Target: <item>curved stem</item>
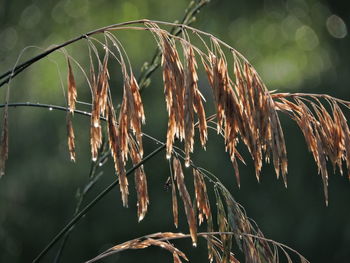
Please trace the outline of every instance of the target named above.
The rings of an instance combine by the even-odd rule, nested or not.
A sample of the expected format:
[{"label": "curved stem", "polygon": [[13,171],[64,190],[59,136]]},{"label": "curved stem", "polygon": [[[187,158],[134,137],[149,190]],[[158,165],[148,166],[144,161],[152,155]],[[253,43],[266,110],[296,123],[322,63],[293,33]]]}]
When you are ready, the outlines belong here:
[{"label": "curved stem", "polygon": [[[104,146],[106,143],[105,141],[103,146],[102,145],[101,149],[105,149],[104,152],[104,153],[100,151],[99,154],[98,160],[95,162],[92,161],[91,164],[88,180],[84,187],[80,191],[78,188],[78,193],[76,205],[75,210],[72,216],[76,216],[80,210],[81,207],[85,197],[88,193],[101,177],[103,173],[102,171],[96,174],[97,170],[100,166],[100,164],[104,162],[110,154],[110,150],[106,150]],[[74,229],[75,225],[73,225],[65,234],[59,247],[56,255],[54,261],[54,263],[59,263],[63,253],[63,252],[69,237],[71,233]]]},{"label": "curved stem", "polygon": [[[100,193],[98,196],[87,205],[69,221],[66,225],[50,242],[40,253],[32,262],[39,262],[42,257],[68,232],[90,209],[110,191],[117,185],[119,184],[119,179],[117,179]],[[31,103],[28,102],[24,103],[18,103],[0,104],[0,109],[6,106],[11,107],[33,107],[46,108],[54,110],[66,111],[69,110],[67,107],[60,106],[47,104],[35,103]],[[148,155],[141,161],[126,172],[127,177],[129,175],[139,167],[165,148],[167,144],[163,144]],[[91,116],[91,113],[84,111],[79,110],[75,110],[74,113],[87,116]],[[99,117],[103,120],[107,120],[104,117]]]},{"label": "curved stem", "polygon": [[341,99],[325,94],[306,93],[271,93],[272,98],[277,98],[275,99],[282,98],[292,98],[301,97],[318,98],[327,99],[336,101],[349,108],[350,106],[350,102],[345,100]]},{"label": "curved stem", "polygon": [[[174,34],[181,32],[180,28],[185,28],[197,33],[202,34],[215,39],[224,46],[236,52],[242,59],[246,60],[243,56],[223,41],[219,40],[211,34],[192,27],[185,23],[190,23],[190,19],[191,15],[197,12],[206,4],[210,1],[206,0],[203,0],[192,10],[184,18],[181,24],[179,23],[175,23],[159,21],[154,21],[146,19],[142,19],[129,21],[110,25],[96,29],[85,34],[83,34],[65,42],[48,49],[42,53],[26,61],[1,75],[0,79],[5,79],[0,83],[0,87],[4,85],[25,69],[34,63],[47,56],[57,50],[64,47],[95,34],[102,33],[106,31],[114,29],[133,24],[137,24],[154,23],[172,27],[175,28]],[[157,68],[155,67],[147,74],[150,74]],[[178,28],[178,30],[175,29]]]},{"label": "curved stem", "polygon": [[[68,112],[66,111],[70,109],[67,107],[49,104],[37,103],[24,102],[20,102],[18,103],[12,103],[4,104],[0,104],[0,108],[4,108],[7,104],[8,107],[31,107],[46,108],[50,110],[56,110]],[[78,110],[74,110],[74,113],[81,115],[87,116],[91,116],[91,113],[86,111]],[[100,119],[105,120],[107,119],[101,116]]]},{"label": "curved stem", "polygon": [[[74,225],[82,217],[95,205],[109,192],[117,185],[119,184],[119,179],[117,179],[113,182],[107,187],[94,199],[79,212],[76,216],[72,218],[69,222],[51,241],[39,254],[32,262],[35,263],[35,262],[39,262],[42,258],[50,249],[53,245],[55,245],[60,238]],[[156,149],[145,157],[141,161],[126,172],[127,177],[129,175],[138,168],[146,162],[164,149],[165,149],[165,145],[161,145]]]},{"label": "curved stem", "polygon": [[[119,184],[119,180],[117,179],[97,196],[94,200],[90,202],[87,206],[74,216],[72,220],[68,222],[68,223],[50,242],[40,253],[32,262],[39,262],[42,258],[62,237],[66,238],[66,234],[70,232],[75,225],[82,217],[116,185]],[[11,103],[6,105],[9,107],[15,107],[20,106],[35,107],[46,108],[64,111],[67,112],[68,108],[60,106],[46,104],[32,103],[26,102],[28,103]],[[162,144],[159,147],[147,156],[139,163],[126,172],[128,177],[133,171],[146,162],[166,147],[166,144],[157,140],[150,136],[145,134],[148,137],[156,142]],[[292,251],[297,253],[295,250],[291,249],[284,245],[263,237],[257,236],[252,234],[248,234],[240,233],[240,234],[259,239],[264,240],[268,242],[274,242],[276,244],[289,249]],[[75,113],[83,115],[90,116],[91,114],[83,111],[75,110]],[[200,170],[197,166],[191,163],[191,166],[195,169]],[[0,109],[6,106],[5,104],[0,104]],[[220,183],[218,179],[216,177],[215,183]],[[207,233],[212,234],[216,233],[219,234],[220,232]],[[206,176],[210,181],[215,182],[211,179]],[[200,234],[205,235],[205,232]],[[178,157],[182,157],[181,155]]]},{"label": "curved stem", "polygon": [[115,27],[119,27],[132,24],[139,23],[144,23],[150,21],[146,19],[141,19],[111,25],[96,29],[85,34],[78,36],[63,43],[48,49],[42,53],[26,61],[1,75],[0,79],[6,78],[0,83],[0,87],[7,83],[13,78],[25,69],[34,63],[47,56],[55,51],[59,49],[67,46],[78,41],[86,38],[90,36],[98,33],[102,33],[105,31]]},{"label": "curved stem", "polygon": [[[282,243],[257,235],[250,234],[246,233],[228,232],[223,232],[218,231],[214,232],[203,232],[197,233],[197,236],[202,237],[206,239],[208,236],[227,235],[240,235],[253,238],[257,240],[262,240],[270,243],[277,246],[285,253],[284,249],[288,250],[297,255],[303,261],[301,262],[306,262],[310,263],[304,256],[294,249]],[[188,238],[192,237],[190,234],[174,233],[170,233],[174,235],[170,235],[163,237],[161,237],[163,233],[159,233],[151,234],[147,235],[127,241],[126,243],[139,242],[142,240],[147,240],[148,238],[152,239],[156,239],[158,241],[167,241]],[[90,263],[95,262],[110,255],[118,253],[130,249],[134,249],[129,246],[125,246],[125,247],[115,250],[111,248],[103,252],[96,257],[85,262],[86,263]],[[288,253],[285,255],[289,257]],[[143,248],[145,247],[140,247]]]},{"label": "curved stem", "polygon": [[[66,235],[85,214],[99,201],[115,186],[120,183],[118,179],[110,185],[101,192],[98,196],[82,209],[79,213],[77,212],[73,218],[68,223],[50,242],[40,253],[32,262],[39,262],[44,255],[63,237],[67,237]],[[67,107],[49,104],[23,102],[18,103],[0,104],[0,108],[9,107],[28,107],[45,108],[51,110],[55,110],[67,112],[70,109]],[[129,170],[128,170],[126,174],[127,176],[162,150],[166,148],[166,144],[158,140],[147,134],[144,134],[145,136],[158,144],[162,144],[158,148],[148,155],[140,162]],[[91,113],[89,112],[78,110],[74,110],[74,113],[85,116],[91,116]],[[100,116],[100,120],[106,120],[106,118]],[[212,116],[207,118],[210,119],[214,117]]]}]

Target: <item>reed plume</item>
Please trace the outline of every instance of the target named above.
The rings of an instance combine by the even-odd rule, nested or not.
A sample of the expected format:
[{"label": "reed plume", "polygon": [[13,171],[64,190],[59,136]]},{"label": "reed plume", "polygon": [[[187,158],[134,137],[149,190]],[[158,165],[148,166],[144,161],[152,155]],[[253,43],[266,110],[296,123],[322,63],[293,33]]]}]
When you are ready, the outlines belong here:
[{"label": "reed plume", "polygon": [[[262,233],[252,222],[219,179],[196,165],[191,159],[196,141],[195,131],[198,127],[200,145],[205,148],[208,138],[209,123],[215,123],[217,133],[224,137],[224,146],[232,162],[238,186],[240,186],[239,161],[246,163],[237,146],[241,141],[246,147],[254,164],[256,179],[260,180],[261,172],[264,162],[272,164],[278,179],[280,175],[287,187],[288,164],[286,144],[279,114],[287,114],[299,127],[321,175],[326,204],[328,204],[328,177],[327,162],[331,162],[334,172],[337,168],[341,174],[347,172],[350,180],[350,131],[343,109],[350,107],[350,102],[322,94],[284,93],[270,92],[252,65],[238,51],[210,34],[185,25],[157,21],[139,20],[110,26],[91,32],[83,37],[89,39],[91,35],[103,33],[106,40],[103,47],[105,51],[103,61],[98,60],[97,73],[90,57],[91,114],[90,125],[90,143],[92,160],[95,162],[98,158],[103,136],[108,137],[109,147],[120,188],[122,203],[128,207],[129,185],[126,169],[130,158],[135,168],[134,180],[137,197],[137,216],[139,222],[145,217],[150,202],[145,170],[142,164],[144,151],[142,137],[142,126],[145,122],[145,115],[140,88],[125,50],[116,36],[111,33],[117,30],[129,29],[144,30],[152,33],[161,53],[161,65],[165,102],[168,115],[165,147],[171,170],[170,179],[174,225],[178,228],[179,221],[178,192],[183,204],[189,230],[189,235],[178,233],[158,233],[116,245],[89,262],[93,262],[108,255],[128,249],[141,249],[156,245],[171,252],[175,263],[187,260],[187,256],[167,240],[182,238],[191,238],[193,246],[197,245],[198,237],[206,238],[208,248],[208,260],[219,262],[239,262],[232,252],[234,239],[237,247],[244,254],[245,262],[279,262],[279,248],[285,253],[285,247],[265,238]],[[75,162],[75,135],[73,130],[72,117],[76,110],[77,88],[69,57],[67,61],[68,71],[67,81],[68,97],[68,106],[66,122],[68,135],[68,148],[71,160]],[[115,108],[113,104],[109,61],[112,57],[120,64],[123,79],[121,104]],[[207,115],[204,106],[205,100],[200,90],[198,69],[203,69],[213,96],[212,100],[215,107],[214,118]],[[0,153],[0,176],[3,175],[8,151],[8,108],[6,104],[4,114]],[[194,202],[184,180],[186,172],[182,167],[182,160],[186,167],[192,166],[192,172],[194,188]],[[215,196],[215,209],[213,213],[210,203],[208,181],[212,186]],[[181,34],[175,35],[161,27],[171,25],[178,27]],[[197,222],[200,226],[206,220],[208,233],[198,233]],[[202,41],[203,46],[193,44],[195,36]],[[104,125],[102,120],[106,120],[106,135],[104,135]],[[183,149],[177,145],[177,140],[183,143]],[[302,262],[308,261],[297,253]],[[180,45],[182,51],[177,50]],[[109,46],[111,40],[113,47]]]}]

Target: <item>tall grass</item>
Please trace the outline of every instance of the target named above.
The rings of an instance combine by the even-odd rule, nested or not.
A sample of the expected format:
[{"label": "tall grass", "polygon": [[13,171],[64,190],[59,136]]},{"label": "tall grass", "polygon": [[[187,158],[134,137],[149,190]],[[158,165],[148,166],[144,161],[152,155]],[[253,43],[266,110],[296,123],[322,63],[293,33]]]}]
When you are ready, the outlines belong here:
[{"label": "tall grass", "polygon": [[[169,160],[170,170],[167,186],[171,189],[174,224],[178,228],[178,197],[183,204],[188,224],[189,234],[167,232],[151,234],[116,245],[86,262],[93,262],[128,249],[143,249],[153,245],[165,249],[173,255],[174,262],[188,260],[186,255],[168,241],[183,238],[190,238],[194,247],[200,238],[206,240],[208,248],[208,260],[218,262],[239,262],[233,251],[241,250],[246,262],[279,262],[283,255],[291,263],[290,253],[295,253],[302,262],[309,262],[301,254],[285,245],[264,237],[260,230],[217,177],[191,160],[196,142],[195,132],[199,134],[199,144],[205,149],[208,138],[208,129],[215,129],[218,135],[224,138],[223,148],[230,156],[238,185],[240,185],[239,162],[245,163],[245,158],[251,158],[254,164],[256,177],[259,181],[263,162],[272,163],[277,178],[281,177],[287,187],[288,160],[280,114],[284,114],[296,122],[315,161],[324,186],[325,201],[328,205],[328,180],[327,161],[343,175],[344,163],[348,171],[350,163],[350,131],[343,111],[350,107],[350,102],[335,98],[325,94],[281,93],[269,91],[255,69],[242,54],[232,47],[211,34],[192,27],[185,21],[180,24],[142,19],[108,26],[89,32],[46,51],[1,75],[1,86],[5,86],[21,72],[49,54],[61,50],[67,61],[67,107],[42,104],[20,103],[9,103],[8,96],[4,104],[0,157],[0,167],[1,177],[5,172],[5,164],[8,157],[8,112],[10,107],[25,106],[43,107],[66,111],[67,145],[71,161],[76,161],[73,114],[90,116],[90,137],[93,183],[98,179],[93,170],[110,155],[113,161],[117,179],[82,210],[78,201],[75,217],[59,232],[33,262],[38,262],[63,236],[67,236],[77,221],[115,186],[119,185],[123,206],[128,207],[130,174],[134,173],[138,220],[142,221],[147,214],[150,203],[148,192],[147,178],[144,167],[149,159],[165,150],[165,156]],[[158,66],[156,62],[137,82],[130,59],[115,32],[122,30],[146,31],[153,36],[161,58],[161,65],[168,122],[166,140],[162,142],[143,132],[142,127],[147,119],[144,109],[141,91],[150,75]],[[109,84],[111,60],[118,62],[123,78],[123,96],[121,105],[115,105],[112,98],[113,91]],[[79,88],[75,82],[74,67],[78,68],[85,77],[91,94],[90,112],[83,112],[78,109]],[[89,49],[90,65],[80,65],[65,48],[71,44],[84,39]],[[200,78],[205,78],[212,91],[213,98],[206,98],[214,104],[215,112],[209,115],[204,108],[205,99],[198,83]],[[145,156],[143,144],[144,136],[161,145],[156,150]],[[191,167],[194,189],[194,194],[186,183],[183,166]],[[248,148],[249,156],[242,156],[236,147],[241,142]],[[209,189],[215,192],[215,207],[211,207],[208,195]],[[199,232],[198,226],[206,222],[207,232]],[[103,35],[103,41],[96,41],[95,35]],[[175,141],[183,142],[183,149],[176,146]],[[129,161],[133,164],[130,170],[125,169]],[[201,76],[200,69],[207,74]]]}]

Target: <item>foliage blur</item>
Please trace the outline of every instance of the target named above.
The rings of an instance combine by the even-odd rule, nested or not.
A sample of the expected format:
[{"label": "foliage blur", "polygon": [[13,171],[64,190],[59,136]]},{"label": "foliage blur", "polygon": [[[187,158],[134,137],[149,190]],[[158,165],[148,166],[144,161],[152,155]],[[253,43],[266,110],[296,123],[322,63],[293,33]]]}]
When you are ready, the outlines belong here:
[{"label": "foliage blur", "polygon": [[[257,69],[270,90],[324,93],[350,100],[350,56],[348,31],[350,8],[346,1],[289,0],[275,1],[212,0],[198,15],[194,26],[211,33],[228,43],[245,55]],[[73,123],[76,130],[77,163],[70,163],[66,142],[65,113],[32,108],[16,108],[9,111],[10,150],[6,174],[0,182],[0,262],[24,262],[33,259],[74,214],[76,190],[87,182],[90,165],[88,118],[75,115]],[[282,181],[275,178],[272,167],[266,165],[263,170],[261,183],[256,182],[252,162],[248,161],[246,166],[240,163],[241,177],[241,189],[237,187],[228,155],[224,151],[223,141],[213,132],[209,134],[209,143],[206,151],[196,148],[193,157],[195,163],[213,172],[225,183],[233,195],[245,208],[249,216],[255,220],[267,237],[291,246],[312,262],[348,262],[350,255],[350,212],[348,204],[350,200],[350,187],[347,175],[341,177],[336,170],[329,183],[330,200],[328,208],[324,202],[321,178],[317,174],[317,168],[296,125],[286,118],[282,118],[287,146],[289,162],[288,189],[284,188]],[[7,71],[17,63],[29,58],[48,47],[102,26],[134,19],[146,18],[173,22],[181,18],[189,0],[137,0],[121,1],[99,0],[30,0],[0,0],[0,73]],[[117,187],[83,218],[74,230],[63,253],[62,262],[81,262],[94,256],[108,247],[145,234],[162,231],[176,231],[172,223],[171,196],[163,187],[170,171],[163,153],[146,164],[151,205],[145,219],[137,224],[135,193],[131,182],[130,208],[122,208],[119,191]],[[37,102],[65,105],[61,80],[65,86],[67,68],[62,53],[55,53],[22,73],[11,82],[10,102]],[[152,83],[142,93],[146,114],[145,132],[165,141],[166,125],[166,112],[159,69],[152,77]],[[117,33],[126,49],[137,77],[144,62],[150,60],[156,47],[149,34],[144,32]],[[146,250],[124,252],[103,262],[171,262],[171,254],[156,248]],[[102,169],[104,174],[85,201],[90,200],[116,178],[110,161]],[[176,244],[184,249],[191,262],[203,262],[206,257],[205,243],[200,243],[200,249],[192,249],[190,239]],[[89,61],[86,44],[79,42],[67,48],[68,52],[84,66]],[[88,101],[89,89],[77,69],[78,96],[80,101]],[[115,75],[109,70],[116,95],[121,94],[120,70],[115,65]],[[201,87],[210,107],[211,95],[204,81]],[[150,153],[156,146],[145,138],[145,151]],[[42,262],[51,262],[57,251],[57,245]],[[180,231],[187,232],[186,220],[180,219]],[[1,102],[5,97],[5,89],[1,89]],[[116,96],[116,105],[122,98]],[[242,146],[243,155],[248,153]]]}]

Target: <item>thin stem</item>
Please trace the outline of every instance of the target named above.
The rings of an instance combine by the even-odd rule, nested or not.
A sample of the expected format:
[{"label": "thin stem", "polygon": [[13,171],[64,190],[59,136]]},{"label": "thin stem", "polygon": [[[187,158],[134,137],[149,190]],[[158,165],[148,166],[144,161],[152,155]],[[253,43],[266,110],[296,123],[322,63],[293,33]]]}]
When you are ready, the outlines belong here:
[{"label": "thin stem", "polygon": [[[282,243],[274,241],[274,240],[266,238],[256,235],[244,233],[228,232],[201,232],[196,235],[205,238],[209,236],[226,235],[237,235],[237,234],[248,237],[268,242],[276,246],[282,250],[286,255],[289,259],[289,256],[285,250],[286,249],[296,254],[299,258],[304,260],[304,262],[309,262],[304,256],[294,249]],[[160,238],[156,238],[163,234],[161,233],[155,233],[157,234],[152,234],[133,239],[126,242],[130,243],[134,243],[132,241],[139,242],[137,241],[146,240],[149,238],[154,238],[158,241],[165,241],[181,239],[188,238],[192,236],[189,234],[181,234],[173,233],[177,235]],[[115,254],[121,252],[130,248],[131,247],[125,246],[125,248],[121,248],[117,250],[113,250],[113,248],[107,250],[96,257],[92,259],[85,262],[86,263],[90,263],[95,262],[110,255]]]},{"label": "thin stem", "polygon": [[289,97],[293,98],[298,97],[320,98],[332,100],[336,101],[349,108],[350,106],[350,102],[348,101],[333,97],[329,95],[325,94],[306,93],[273,93],[271,94],[272,98],[277,98],[277,99],[282,97],[284,98]]},{"label": "thin stem", "polygon": [[[59,241],[62,236],[64,236],[69,233],[82,216],[84,216],[90,208],[91,208],[109,192],[113,187],[119,183],[118,179],[115,181],[103,191],[91,202],[82,210],[61,230],[45,248],[33,262],[38,262],[50,249],[55,243]],[[67,108],[59,106],[46,104],[32,103],[11,103],[7,105],[8,107],[27,106],[47,108],[56,110],[67,111]],[[146,157],[139,163],[127,172],[127,176],[144,163],[166,147],[166,144],[165,144],[150,136],[145,134],[149,138],[162,145],[157,148],[157,149]],[[301,256],[298,252],[290,248],[285,245],[269,239],[259,236],[253,234],[243,233],[239,233],[242,235],[260,239],[268,242],[272,242],[277,245],[282,249],[282,247],[286,248],[296,253]],[[216,180],[213,181],[212,179],[205,175],[212,183],[218,184],[222,187],[227,191],[217,177],[213,176]],[[75,113],[83,115],[90,116],[91,114],[83,111],[75,110]],[[204,170],[191,163],[191,166],[201,172]],[[5,104],[0,104],[0,108],[5,107]],[[177,156],[183,159],[183,155],[182,157],[181,154]],[[215,232],[213,233],[220,234],[220,232]],[[211,115],[208,119],[212,118]],[[205,234],[204,232],[200,234]]]},{"label": "thin stem", "polygon": [[144,19],[140,20],[136,20],[112,25],[100,28],[79,36],[60,44],[48,49],[42,53],[26,61],[1,75],[0,79],[6,78],[0,83],[0,87],[7,83],[18,74],[28,67],[34,63],[47,56],[55,51],[78,41],[87,37],[98,33],[102,33],[107,30],[114,27],[122,26],[137,23],[143,23],[149,20]]},{"label": "thin stem", "polygon": [[[113,182],[107,187],[94,199],[87,205],[75,216],[70,220],[68,224],[65,225],[65,226],[51,241],[39,254],[32,262],[35,263],[35,262],[39,262],[42,258],[51,248],[62,237],[71,227],[75,225],[76,222],[80,220],[81,216],[82,217],[95,205],[109,192],[117,185],[119,184],[119,179],[117,179]],[[156,155],[160,152],[165,149],[165,145],[162,145],[149,154],[138,163],[126,172],[126,176],[130,175],[133,172],[138,168]]]},{"label": "thin stem", "polygon": [[[0,108],[2,108],[8,105],[8,107],[31,107],[46,108],[50,110],[54,110],[65,111],[65,112],[70,109],[69,108],[62,106],[55,105],[49,104],[37,103],[23,102],[19,102],[21,103],[16,103],[0,104]],[[87,116],[91,116],[91,113],[86,111],[78,110],[74,110],[74,113],[81,115]],[[106,121],[106,118],[102,117],[99,118]]]},{"label": "thin stem", "polygon": [[[103,164],[107,158],[109,156],[110,152],[105,146],[106,146],[106,142],[105,141],[102,147],[101,146],[102,151],[99,151],[99,156],[96,162],[91,162],[90,170],[89,174],[88,181],[82,190],[78,189],[78,193],[76,205],[75,210],[73,216],[77,215],[77,214],[80,210],[80,209],[85,197],[99,179],[103,175],[102,171],[96,174],[97,170],[100,166],[100,164]],[[69,237],[75,226],[74,224],[65,234],[63,238],[60,246],[55,257],[54,263],[58,263],[60,261],[64,248]]]},{"label": "thin stem", "polygon": [[[104,33],[104,32],[112,29],[129,25],[134,24],[143,24],[152,22],[154,23],[171,26],[177,28],[186,28],[198,33],[206,35],[214,38],[213,35],[200,30],[196,29],[185,24],[174,23],[159,21],[153,21],[146,19],[141,19],[135,20],[110,25],[96,29],[85,34],[79,36],[60,44],[48,49],[42,53],[28,60],[8,71],[1,75],[0,79],[5,79],[0,83],[0,87],[4,85],[25,69],[34,63],[47,56],[55,51],[67,46],[78,41],[86,38],[92,35],[100,33]],[[192,13],[198,12],[199,9],[209,2],[204,0],[199,3],[191,12]],[[229,45],[218,39],[217,41],[232,50],[233,48],[229,46]],[[183,21],[188,23],[188,19],[185,18]]]}]

